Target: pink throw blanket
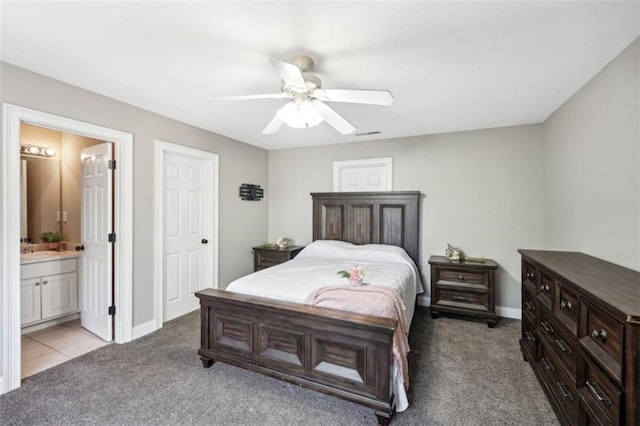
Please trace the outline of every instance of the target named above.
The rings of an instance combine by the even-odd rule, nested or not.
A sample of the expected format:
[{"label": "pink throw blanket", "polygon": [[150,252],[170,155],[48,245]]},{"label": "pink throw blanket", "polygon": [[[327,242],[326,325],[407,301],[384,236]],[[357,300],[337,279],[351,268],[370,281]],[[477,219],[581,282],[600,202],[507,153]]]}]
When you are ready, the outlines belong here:
[{"label": "pink throw blanket", "polygon": [[409,383],[407,359],[408,348],[407,329],[404,314],[405,306],[399,294],[392,288],[388,287],[367,285],[368,286],[327,286],[316,289],[305,299],[304,303],[315,306],[374,316],[396,319],[398,323],[393,338],[393,356],[404,383],[405,389],[408,389]]}]

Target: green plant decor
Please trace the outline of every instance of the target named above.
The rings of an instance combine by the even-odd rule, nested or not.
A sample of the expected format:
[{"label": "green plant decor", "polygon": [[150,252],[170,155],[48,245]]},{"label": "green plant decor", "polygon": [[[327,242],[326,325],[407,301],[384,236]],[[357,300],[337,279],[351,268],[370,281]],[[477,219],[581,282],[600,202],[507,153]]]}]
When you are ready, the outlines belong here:
[{"label": "green plant decor", "polygon": [[54,243],[59,242],[63,240],[63,237],[61,233],[57,232],[52,232],[48,231],[40,234],[39,236],[42,242],[47,243]]}]

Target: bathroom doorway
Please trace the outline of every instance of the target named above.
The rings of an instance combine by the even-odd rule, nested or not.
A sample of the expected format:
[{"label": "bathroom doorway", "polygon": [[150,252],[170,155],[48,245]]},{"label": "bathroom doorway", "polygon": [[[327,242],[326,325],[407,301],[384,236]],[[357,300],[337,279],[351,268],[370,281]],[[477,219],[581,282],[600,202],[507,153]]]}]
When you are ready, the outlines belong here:
[{"label": "bathroom doorway", "polygon": [[[93,138],[22,123],[20,127],[21,165],[21,346],[21,379],[103,346],[113,340],[112,318],[107,318],[107,306],[111,306],[113,301],[112,262],[112,249],[107,246],[107,235],[113,228],[112,206],[113,202],[113,174],[108,172],[108,158],[112,157],[112,144]],[[101,233],[105,235],[103,239],[95,237]]]},{"label": "bathroom doorway", "polygon": [[112,146],[114,165],[117,165],[117,174],[113,181],[113,237],[112,252],[113,258],[113,282],[112,295],[115,308],[104,306],[104,310],[115,311],[111,318],[115,343],[124,343],[132,340],[133,330],[132,262],[133,180],[133,134],[13,105],[3,104],[3,143],[0,149],[0,181],[2,185],[1,199],[0,229],[3,235],[0,245],[0,298],[2,305],[0,324],[0,358],[0,395],[20,386],[21,368],[21,275],[20,240],[21,236],[20,179],[20,136],[22,123],[109,142]]}]

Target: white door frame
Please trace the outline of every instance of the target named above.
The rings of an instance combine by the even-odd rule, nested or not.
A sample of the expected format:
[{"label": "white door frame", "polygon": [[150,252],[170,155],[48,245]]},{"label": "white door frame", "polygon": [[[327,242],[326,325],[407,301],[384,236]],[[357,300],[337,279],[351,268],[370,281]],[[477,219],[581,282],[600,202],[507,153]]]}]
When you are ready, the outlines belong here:
[{"label": "white door frame", "polygon": [[213,280],[212,287],[218,289],[218,283],[219,235],[218,231],[219,205],[219,155],[217,154],[172,143],[156,140],[154,147],[155,186],[154,191],[155,195],[154,212],[154,268],[155,326],[157,330],[163,327],[164,294],[163,283],[163,266],[164,240],[163,236],[164,204],[163,186],[164,182],[164,157],[166,153],[175,153],[194,157],[212,162],[213,168],[211,187],[213,192],[213,234],[210,240],[213,245],[213,259],[209,259],[213,265]]},{"label": "white door frame", "polygon": [[0,150],[0,180],[1,184],[0,231],[3,237],[0,242],[0,395],[20,386],[21,371],[20,302],[20,193],[20,124],[23,123],[80,135],[113,143],[118,172],[114,184],[114,231],[118,236],[114,254],[114,301],[117,307],[114,330],[116,343],[124,343],[132,340],[133,316],[132,276],[133,168],[133,134],[9,104],[3,103],[3,141]]}]

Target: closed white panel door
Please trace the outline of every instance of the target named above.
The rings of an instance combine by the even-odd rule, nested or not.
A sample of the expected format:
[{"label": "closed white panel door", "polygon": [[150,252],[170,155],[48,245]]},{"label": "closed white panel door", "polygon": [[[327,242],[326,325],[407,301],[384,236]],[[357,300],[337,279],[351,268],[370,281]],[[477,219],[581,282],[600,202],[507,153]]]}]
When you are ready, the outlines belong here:
[{"label": "closed white panel door", "polygon": [[106,341],[111,341],[113,334],[113,321],[107,309],[112,305],[112,285],[113,255],[112,244],[108,240],[109,233],[113,232],[112,177],[113,172],[108,166],[111,159],[111,144],[104,143],[84,149],[81,154],[82,168],[82,242],[84,250],[81,260],[80,308],[81,312],[81,325],[85,328]]},{"label": "closed white panel door", "polygon": [[194,292],[213,286],[213,245],[210,241],[213,237],[213,190],[211,186],[214,171],[212,161],[177,153],[165,153],[163,163],[163,290],[164,299],[163,320],[167,321],[197,309],[200,303]]}]

